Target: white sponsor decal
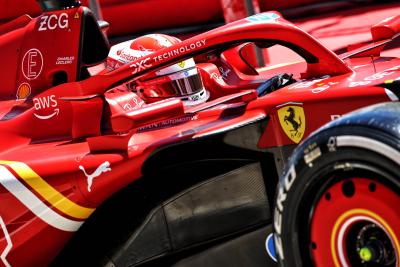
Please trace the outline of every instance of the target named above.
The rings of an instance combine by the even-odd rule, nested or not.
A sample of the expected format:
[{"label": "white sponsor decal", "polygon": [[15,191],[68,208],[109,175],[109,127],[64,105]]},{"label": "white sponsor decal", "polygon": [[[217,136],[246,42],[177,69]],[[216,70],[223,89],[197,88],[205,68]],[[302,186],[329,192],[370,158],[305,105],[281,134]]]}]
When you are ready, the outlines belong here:
[{"label": "white sponsor decal", "polygon": [[360,81],[356,82],[351,82],[349,83],[349,87],[354,87],[366,85],[371,83],[371,81]]},{"label": "white sponsor decal", "polygon": [[54,112],[48,115],[44,115],[44,116],[36,114],[35,112],[34,115],[38,118],[42,120],[46,120],[58,115],[59,113],[59,109],[57,108],[53,110],[55,111]]},{"label": "white sponsor decal", "polygon": [[4,221],[0,215],[0,225],[3,231],[7,244],[0,257],[3,263],[6,267],[11,267],[11,266],[7,260],[6,258],[12,247],[12,242],[5,224]]},{"label": "white sponsor decal", "polygon": [[117,50],[116,54],[119,58],[120,59],[126,63],[134,61],[149,54],[154,51],[149,52],[134,50],[130,49],[126,51],[123,47],[122,49],[118,50]]},{"label": "white sponsor decal", "polygon": [[210,79],[214,79],[218,81],[218,82],[222,82],[223,81],[222,77],[218,74],[214,72],[210,74]]},{"label": "white sponsor decal", "polygon": [[109,61],[116,61],[123,65],[137,60],[140,58],[147,56],[155,52],[155,50],[153,49],[147,49],[140,45],[138,45],[137,49],[130,48],[133,42],[133,40],[129,40],[131,41],[126,41],[115,45],[111,47],[109,53],[107,61],[108,66],[111,62]]},{"label": "white sponsor decal", "polygon": [[[174,57],[186,52],[189,51],[193,50],[200,47],[204,46],[206,42],[206,40],[201,40],[194,43],[192,43],[188,45],[182,46],[178,48],[158,56],[152,58],[155,62],[157,62],[168,59],[171,57]],[[148,61],[152,59],[150,58],[152,57],[147,57],[139,62],[131,64],[130,67],[133,68],[132,74],[135,74],[140,71],[148,68],[153,66],[152,63],[148,63]]]},{"label": "white sponsor decal", "polygon": [[193,50],[194,50],[203,46],[206,44],[206,40],[204,38],[203,40],[197,41],[198,42],[187,44],[189,45],[182,46],[171,51],[165,53],[161,55],[152,58],[156,62],[168,59],[171,57],[174,57],[186,52]]},{"label": "white sponsor decal", "polygon": [[74,56],[68,56],[64,57],[58,57],[56,60],[56,65],[63,65],[72,64],[75,58]]},{"label": "white sponsor decal", "polygon": [[123,107],[124,110],[127,111],[132,111],[142,107],[145,103],[143,100],[140,100],[136,98],[133,98],[132,101],[134,102],[135,106],[134,105],[133,107],[131,103],[126,103]]},{"label": "white sponsor decal", "polygon": [[63,29],[68,28],[68,14],[66,13],[62,13],[59,15],[55,14],[47,15],[42,15],[39,19],[39,26],[38,31],[54,30],[58,28]]},{"label": "white sponsor decal", "polygon": [[91,192],[91,188],[94,178],[95,178],[106,172],[111,171],[110,164],[108,161],[105,161],[98,167],[97,168],[92,174],[88,174],[85,170],[85,169],[81,164],[79,167],[80,171],[81,169],[82,171],[87,178],[88,188],[87,186],[88,192]]},{"label": "white sponsor decal", "polygon": [[363,79],[366,81],[371,81],[378,80],[395,73],[395,71],[384,71],[386,72],[377,73],[373,75],[369,76]]},{"label": "white sponsor decal", "polygon": [[219,67],[219,69],[221,73],[223,79],[225,79],[229,76],[228,75],[231,71],[230,69],[226,69],[226,71],[223,67]]},{"label": "white sponsor decal", "polygon": [[146,62],[150,60],[150,58],[147,58],[140,61],[141,62],[131,64],[130,67],[133,68],[132,74],[136,74],[138,72],[142,70],[144,70],[152,66],[152,64]]},{"label": "white sponsor decal", "polygon": [[376,73],[372,75],[365,77],[363,80],[359,81],[350,82],[349,85],[349,87],[354,87],[366,85],[372,83],[372,81],[379,80],[385,78],[385,76],[388,76],[394,74],[395,72],[396,71],[400,69],[400,65],[398,66],[396,66],[381,72]]},{"label": "white sponsor decal", "polygon": [[48,108],[53,108],[50,114],[45,115],[41,115],[36,113],[33,114],[38,118],[44,120],[46,120],[58,115],[59,113],[58,103],[55,98],[55,95],[50,95],[48,96],[41,97],[35,98],[33,99],[34,105],[35,110],[39,111],[44,109],[45,110],[50,109]]},{"label": "white sponsor decal", "polygon": [[171,119],[164,121],[150,124],[139,128],[138,131],[138,132],[142,132],[151,130],[156,129],[160,129],[168,127],[173,126],[187,122],[192,120],[196,120],[197,118],[197,116],[186,116],[178,118],[172,119]]},{"label": "white sponsor decal", "polygon": [[39,76],[41,72],[43,67],[43,63],[44,63],[42,54],[38,49],[34,48],[33,48],[29,50],[25,53],[25,54],[22,61],[22,72],[24,76],[26,79],[31,80],[35,79]]}]

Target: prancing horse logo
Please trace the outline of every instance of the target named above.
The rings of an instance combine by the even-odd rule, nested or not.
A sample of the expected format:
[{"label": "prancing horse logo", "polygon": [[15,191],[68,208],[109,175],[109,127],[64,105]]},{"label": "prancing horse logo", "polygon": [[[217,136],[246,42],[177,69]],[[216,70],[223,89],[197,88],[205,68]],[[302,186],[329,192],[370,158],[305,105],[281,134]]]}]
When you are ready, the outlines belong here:
[{"label": "prancing horse logo", "polygon": [[91,188],[94,178],[95,178],[106,172],[111,171],[110,164],[108,161],[105,161],[91,174],[90,175],[86,172],[84,167],[81,165],[80,164],[79,169],[83,171],[84,174],[87,178],[88,188],[87,188],[89,192],[91,192]]},{"label": "prancing horse logo", "polygon": [[299,106],[286,106],[278,109],[278,115],[280,123],[282,128],[286,134],[293,142],[298,143],[300,142],[304,134],[305,130],[305,117],[303,108]]},{"label": "prancing horse logo", "polygon": [[290,125],[291,124],[293,129],[289,131],[294,132],[295,136],[298,132],[298,129],[301,127],[302,123],[301,117],[299,115],[298,120],[300,121],[296,121],[295,118],[295,112],[293,107],[290,107],[287,109],[288,115],[285,115],[284,120],[287,125],[289,121]]}]

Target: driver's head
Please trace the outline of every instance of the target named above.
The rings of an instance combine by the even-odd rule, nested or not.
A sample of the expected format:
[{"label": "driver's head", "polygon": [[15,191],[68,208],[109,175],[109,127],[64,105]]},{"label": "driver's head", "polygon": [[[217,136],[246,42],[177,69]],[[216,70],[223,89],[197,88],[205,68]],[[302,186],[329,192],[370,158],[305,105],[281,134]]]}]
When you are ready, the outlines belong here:
[{"label": "driver's head", "polygon": [[[191,58],[175,64],[154,72],[148,74],[135,81],[137,93],[147,102],[153,102],[167,98],[173,97],[177,97],[181,98],[185,105],[193,105],[205,102],[208,98],[209,94],[204,88],[200,75],[197,70],[194,60]],[[125,42],[121,43],[112,47],[107,60],[107,69],[112,70],[162,49],[181,42],[178,38],[162,34],[150,34]]]}]

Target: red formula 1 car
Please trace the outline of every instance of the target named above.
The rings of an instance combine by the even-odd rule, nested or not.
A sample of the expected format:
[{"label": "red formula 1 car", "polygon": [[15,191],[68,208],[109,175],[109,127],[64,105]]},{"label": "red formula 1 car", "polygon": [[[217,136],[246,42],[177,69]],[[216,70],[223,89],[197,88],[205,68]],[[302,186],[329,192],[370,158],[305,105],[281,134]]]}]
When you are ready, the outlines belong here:
[{"label": "red formula 1 car", "polygon": [[[399,77],[400,59],[379,56],[380,50],[398,34],[400,27],[399,18],[393,18],[372,27],[373,43],[338,57],[312,37],[274,12],[262,13],[224,26],[139,58],[115,71],[95,73],[104,63],[109,51],[105,34],[106,26],[100,27],[89,10],[72,1],[57,2],[48,0],[41,2],[45,12],[37,18],[21,17],[0,27],[0,50],[2,54],[0,124],[2,140],[0,144],[0,187],[2,198],[0,209],[0,261],[6,266],[41,266],[45,265],[88,266],[146,266],[275,266],[269,244],[264,241],[271,232],[272,210],[276,184],[284,163],[297,143],[323,124],[359,107],[398,99],[399,91],[384,88],[383,81]],[[127,104],[136,85],[149,73],[194,56],[203,84],[210,94],[208,102],[193,106],[184,106],[180,98],[172,98],[152,103],[132,111]],[[299,62],[283,62],[278,65],[256,68],[248,63],[245,56],[254,46],[271,49],[280,46],[299,56]],[[129,83],[130,90],[118,91],[113,89]]]}]

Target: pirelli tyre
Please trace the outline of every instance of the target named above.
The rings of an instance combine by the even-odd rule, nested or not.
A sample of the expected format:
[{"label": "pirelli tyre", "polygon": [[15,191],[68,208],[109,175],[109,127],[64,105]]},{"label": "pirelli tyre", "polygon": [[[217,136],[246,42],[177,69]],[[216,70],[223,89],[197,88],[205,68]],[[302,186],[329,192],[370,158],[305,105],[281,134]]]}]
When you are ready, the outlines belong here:
[{"label": "pirelli tyre", "polygon": [[387,103],[364,108],[332,122],[319,130],[302,143],[294,152],[279,182],[275,199],[274,218],[274,239],[277,256],[281,266],[316,266],[320,267],[339,266],[365,267],[382,266],[392,267],[400,266],[400,103]]}]

